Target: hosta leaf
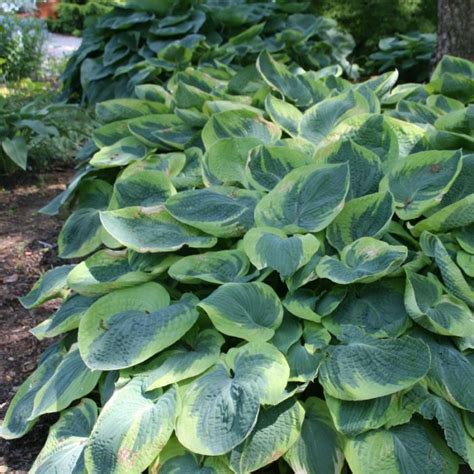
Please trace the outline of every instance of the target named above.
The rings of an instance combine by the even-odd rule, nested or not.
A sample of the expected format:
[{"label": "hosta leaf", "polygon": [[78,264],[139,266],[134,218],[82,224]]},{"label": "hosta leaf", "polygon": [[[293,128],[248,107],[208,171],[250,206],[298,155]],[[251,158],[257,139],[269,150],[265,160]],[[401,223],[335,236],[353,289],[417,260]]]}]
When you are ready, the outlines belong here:
[{"label": "hosta leaf", "polygon": [[178,221],[166,211],[162,206],[149,208],[143,207],[131,207],[113,211],[101,212],[101,221],[107,232],[122,244],[138,252],[167,252],[177,250],[185,245],[195,248],[206,248],[214,246],[217,240],[213,237],[208,236],[196,229]]},{"label": "hosta leaf", "polygon": [[265,100],[265,107],[266,111],[271,118],[273,122],[290,135],[294,137],[298,136],[298,131],[303,114],[294,106],[269,94]]},{"label": "hosta leaf", "polygon": [[110,123],[102,126],[97,129],[93,133],[92,138],[95,145],[99,148],[103,148],[112,145],[122,139],[131,136],[131,133],[128,128],[128,120],[119,120],[119,121]]},{"label": "hosta leaf", "polygon": [[419,237],[424,231],[440,233],[444,233],[456,228],[466,226],[474,222],[474,194],[471,194],[458,201],[445,207],[423,220],[418,222],[411,230],[412,234],[416,237]]},{"label": "hosta leaf", "polygon": [[225,250],[216,252],[210,252],[184,257],[179,260],[171,266],[168,272],[170,276],[176,280],[186,283],[194,283],[202,281],[219,284],[234,282],[242,282],[246,280],[246,276],[250,267],[250,263],[245,253],[240,250]]},{"label": "hosta leaf", "polygon": [[85,450],[85,464],[88,472],[130,473],[138,474],[144,471],[165,445],[172,434],[178,409],[178,397],[176,391],[173,387],[161,396],[152,393],[148,394],[143,391],[143,381],[137,377],[115,393],[103,408],[95,425]]},{"label": "hosta leaf", "polygon": [[459,228],[453,231],[453,235],[460,246],[464,251],[474,256],[474,224],[472,224],[467,226]]},{"label": "hosta leaf", "polygon": [[403,281],[396,279],[389,280],[381,280],[374,283],[354,286],[349,291],[347,295],[340,305],[335,308],[333,312],[322,320],[323,325],[333,334],[341,338],[346,328],[352,326],[360,328],[367,334],[377,338],[381,338],[389,336],[396,337],[404,333],[411,323],[404,306],[404,288]]},{"label": "hosta leaf", "polygon": [[456,261],[459,266],[464,272],[464,273],[470,277],[474,277],[474,255],[461,251],[459,251],[456,256]]},{"label": "hosta leaf", "polygon": [[145,115],[166,113],[168,109],[165,105],[155,101],[126,98],[124,99],[117,99],[104,101],[96,105],[95,111],[97,119],[105,124],[119,120],[131,119]]},{"label": "hosta leaf", "polygon": [[340,288],[336,288],[326,291],[314,291],[306,288],[290,292],[285,298],[283,302],[286,309],[292,314],[303,319],[319,323],[323,317],[333,312],[344,299],[347,293],[345,289]]},{"label": "hosta leaf", "polygon": [[69,274],[74,267],[74,265],[63,265],[48,271],[37,281],[27,295],[19,299],[21,304],[28,309],[39,306],[49,300],[63,295],[63,291],[67,285],[67,279]]},{"label": "hosta leaf", "polygon": [[341,253],[341,259],[327,256],[323,257],[318,264],[317,269],[317,273],[320,278],[326,278],[336,283],[343,284],[348,284],[356,282],[362,282],[369,283],[379,279],[400,267],[407,257],[407,248],[403,246],[393,246],[370,237],[363,237],[344,248]]},{"label": "hosta leaf", "polygon": [[73,295],[73,296],[64,301],[60,308],[56,311],[52,317],[44,321],[29,331],[39,340],[56,336],[75,329],[79,326],[80,319],[90,306],[96,299],[95,297],[90,297],[78,295]]},{"label": "hosta leaf", "polygon": [[423,402],[427,394],[426,389],[416,385],[413,389],[369,400],[359,401],[352,401],[340,400],[325,394],[326,401],[336,427],[342,433],[346,436],[352,437],[371,430],[383,427],[387,428],[408,423]]},{"label": "hosta leaf", "polygon": [[334,128],[338,123],[351,116],[361,114],[369,111],[368,103],[362,95],[353,91],[348,91],[338,96],[328,98],[318,103],[307,110],[305,112],[300,123],[299,132],[302,137],[316,145],[322,141]]},{"label": "hosta leaf", "polygon": [[291,171],[302,166],[311,164],[313,160],[309,159],[305,153],[294,148],[278,146],[258,146],[249,151],[246,169],[246,176],[251,185],[256,189],[262,191],[270,191]]},{"label": "hosta leaf", "polygon": [[343,141],[334,143],[318,150],[316,158],[321,159],[330,164],[343,163],[348,163],[350,172],[350,185],[348,194],[348,198],[355,198],[376,192],[383,175],[381,161],[377,154],[365,147],[357,144],[351,140],[349,139]]},{"label": "hosta leaf", "polygon": [[325,228],[342,210],[349,186],[349,170],[347,164],[329,165],[317,165],[304,166],[292,171],[268,194],[258,203],[255,212],[255,218],[257,226],[267,226],[279,228],[288,233],[307,232],[316,232]]},{"label": "hosta leaf", "polygon": [[3,139],[1,143],[3,151],[14,163],[22,169],[25,170],[27,169],[28,152],[28,145],[24,137],[20,136],[16,136],[12,138],[7,137]]},{"label": "hosta leaf", "polygon": [[260,193],[231,187],[216,186],[210,188],[184,191],[172,196],[166,203],[166,208],[173,217],[184,223],[216,237],[233,237],[242,235],[253,226],[254,218],[254,209],[260,197]]},{"label": "hosta leaf", "polygon": [[149,152],[149,150],[144,144],[134,137],[126,137],[116,142],[112,145],[104,147],[94,154],[90,162],[91,165],[97,168],[105,168],[120,167],[145,158]]},{"label": "hosta leaf", "polygon": [[80,404],[63,412],[58,420],[50,429],[45,445],[37,458],[30,471],[31,473],[36,474],[50,472],[67,472],[75,474],[80,473],[85,471],[84,459],[84,450],[89,437],[97,418],[97,407],[94,401],[89,399],[83,399]]},{"label": "hosta leaf", "polygon": [[69,287],[78,293],[84,295],[98,295],[106,293],[113,290],[133,286],[153,279],[153,273],[145,273],[141,271],[135,271],[130,265],[129,258],[125,252],[119,251],[104,250],[96,253],[86,260],[75,266],[68,276],[67,283]]},{"label": "hosta leaf", "polygon": [[311,234],[301,235],[296,235],[289,237],[281,230],[269,227],[252,228],[244,237],[244,248],[251,262],[257,269],[270,268],[276,270],[280,275],[282,279],[285,279],[293,274],[297,270],[308,262],[320,246],[319,240]]},{"label": "hosta leaf", "polygon": [[374,430],[349,439],[345,445],[344,452],[350,468],[354,474],[377,474],[383,471],[396,474],[416,472],[422,474],[428,474],[435,472],[442,474],[457,472],[459,462],[457,457],[449,449],[438,433],[429,425],[418,420],[387,430]]},{"label": "hosta leaf", "polygon": [[287,360],[290,367],[290,382],[309,382],[315,379],[323,357],[321,353],[319,353],[312,349],[306,347],[299,342],[297,342],[289,348],[287,355]]},{"label": "hosta leaf", "polygon": [[397,339],[374,339],[353,333],[349,336],[342,345],[330,347],[328,354],[321,364],[319,372],[319,379],[325,390],[329,395],[343,400],[367,400],[391,394],[407,388],[413,385],[425,376],[430,368],[430,352],[427,345],[418,340],[408,336],[403,336]]},{"label": "hosta leaf", "polygon": [[435,333],[443,335],[463,337],[474,336],[474,316],[468,306],[459,299],[450,294],[443,294],[443,288],[440,282],[432,274],[428,277],[409,272],[407,272],[406,288],[405,295],[405,305],[408,313],[413,320],[426,329]]},{"label": "hosta leaf", "polygon": [[115,182],[110,208],[116,209],[135,206],[152,207],[162,204],[172,195],[177,193],[171,182],[170,178],[160,171],[145,170],[147,171],[139,171],[132,173],[123,173]]},{"label": "hosta leaf", "polygon": [[93,390],[97,383],[101,373],[98,371],[91,371],[84,363],[79,352],[79,349],[75,344],[64,357],[46,382],[38,391],[35,396],[33,409],[30,418],[32,420],[44,414],[58,412],[67,407],[75,400],[80,398],[88,394]]},{"label": "hosta leaf", "polygon": [[144,387],[146,391],[149,391],[191,378],[201,374],[219,361],[221,347],[224,343],[224,338],[216,331],[210,329],[203,331],[197,335],[190,345],[190,348],[177,345],[175,348],[165,351],[158,356],[147,363],[138,370],[138,374],[146,377],[144,381]]},{"label": "hosta leaf", "polygon": [[429,346],[431,353],[431,367],[427,375],[426,379],[429,389],[455,406],[462,409],[470,411],[474,411],[474,366],[464,354],[457,350],[455,346],[446,338],[442,338],[431,335],[425,331],[419,331],[414,334],[425,342]]},{"label": "hosta leaf", "polygon": [[276,329],[280,326],[283,316],[283,308],[277,295],[271,287],[263,283],[226,283],[218,288],[209,296],[198,304],[204,309],[217,329],[224,334],[252,341],[257,340],[266,341],[272,338]]},{"label": "hosta leaf", "polygon": [[276,331],[273,337],[269,342],[271,343],[281,351],[285,354],[288,352],[289,348],[299,340],[303,333],[303,328],[299,321],[288,313],[285,313],[283,319],[282,323]]},{"label": "hosta leaf", "polygon": [[292,72],[283,64],[276,62],[266,50],[263,50],[258,57],[256,65],[258,71],[266,83],[294,102],[299,106],[304,106],[309,104],[312,99],[312,95],[300,78]]},{"label": "hosta leaf", "polygon": [[195,133],[195,130],[185,123],[175,115],[169,114],[164,114],[160,115],[149,115],[137,118],[129,121],[129,129],[136,139],[148,146],[154,147],[158,147],[166,149],[176,149],[180,150],[184,149],[185,144],[189,142]]},{"label": "hosta leaf", "polygon": [[304,472],[308,474],[331,473],[338,474],[342,471],[344,463],[343,446],[343,441],[341,436],[335,429],[328,409],[324,401],[318,398],[312,397],[307,399],[304,405],[305,411],[305,416],[300,435],[298,439],[284,456],[284,458],[289,464],[294,472]]},{"label": "hosta leaf", "polygon": [[362,237],[369,237],[380,238],[386,231],[393,215],[394,211],[394,203],[392,195],[389,193],[382,192],[357,198],[347,202],[342,211],[329,226],[327,230],[326,236],[331,245],[340,251],[346,246],[352,243]]},{"label": "hosta leaf", "polygon": [[253,472],[273,462],[282,456],[296,441],[301,431],[302,426],[305,413],[303,406],[294,399],[291,398],[275,406],[267,408],[261,410],[256,424],[254,429],[250,436],[240,445],[233,449],[230,455],[230,465],[235,473],[246,473]]},{"label": "hosta leaf", "polygon": [[266,121],[258,114],[254,112],[246,110],[229,110],[212,115],[212,116],[203,128],[201,138],[207,150],[216,142],[221,139],[235,137],[245,137],[258,139],[264,144],[271,144],[277,141],[281,135],[281,130],[271,122]]},{"label": "hosta leaf", "polygon": [[453,451],[463,458],[470,467],[474,470],[474,440],[465,428],[461,412],[443,399],[435,396],[430,396],[421,407],[420,412],[424,418],[430,420],[436,418],[444,433],[445,438],[448,445]]},{"label": "hosta leaf", "polygon": [[0,429],[0,437],[7,439],[14,439],[22,437],[25,434],[34,426],[36,420],[31,420],[31,415],[34,408],[34,404],[35,396],[41,388],[51,377],[62,360],[62,354],[53,345],[53,350],[48,352],[40,361],[38,366],[34,372],[26,379],[17,391],[9,406]]},{"label": "hosta leaf", "polygon": [[407,156],[395,163],[381,183],[381,189],[389,189],[395,199],[397,215],[405,221],[419,217],[427,210],[437,205],[442,199],[460,172],[462,165],[461,152],[435,151],[431,150]]},{"label": "hosta leaf", "polygon": [[[276,404],[288,382],[289,368],[283,355],[274,347],[265,343],[249,343],[239,348],[233,349],[227,354],[226,365],[220,363],[192,383],[185,392],[182,404],[183,409],[178,418],[176,433],[179,440],[185,447],[196,453],[210,455],[225,454],[237,446],[249,436],[256,424],[261,404]],[[228,369],[232,369],[232,377]]]},{"label": "hosta leaf", "polygon": [[[94,369],[112,370],[136,365],[175,343],[193,326],[198,317],[196,306],[198,299],[190,294],[186,294],[178,301],[169,305],[169,294],[157,283],[149,283],[134,288],[118,290],[103,297],[91,306],[80,322],[78,338],[82,356],[87,365]],[[153,301],[149,296],[153,291]]]},{"label": "hosta leaf", "polygon": [[206,172],[209,176],[208,180],[212,183],[221,184],[231,184],[240,183],[245,185],[247,181],[245,174],[245,167],[250,150],[260,144],[259,140],[255,138],[236,138],[232,137],[216,141],[206,152],[203,158],[203,162]]}]

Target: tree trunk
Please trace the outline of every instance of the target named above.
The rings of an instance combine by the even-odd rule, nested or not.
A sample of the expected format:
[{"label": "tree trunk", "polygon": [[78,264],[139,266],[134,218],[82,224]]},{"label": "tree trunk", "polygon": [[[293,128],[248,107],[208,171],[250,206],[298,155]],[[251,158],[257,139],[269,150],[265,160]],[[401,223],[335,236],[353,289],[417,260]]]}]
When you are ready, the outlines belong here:
[{"label": "tree trunk", "polygon": [[438,0],[438,42],[436,58],[437,62],[441,59],[444,54],[448,54],[460,57],[474,61],[474,0]]}]

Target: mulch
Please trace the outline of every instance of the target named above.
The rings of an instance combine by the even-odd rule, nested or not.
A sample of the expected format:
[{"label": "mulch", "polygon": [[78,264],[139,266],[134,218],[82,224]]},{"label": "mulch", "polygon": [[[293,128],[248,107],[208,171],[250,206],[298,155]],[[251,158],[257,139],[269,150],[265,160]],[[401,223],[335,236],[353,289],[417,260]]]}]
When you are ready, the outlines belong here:
[{"label": "mulch", "polygon": [[[46,271],[64,262],[57,257],[56,241],[62,222],[60,218],[41,215],[37,211],[62,190],[74,172],[66,168],[38,174],[29,173],[12,178],[4,178],[0,183],[0,421],[4,417],[9,404],[20,385],[36,367],[39,355],[52,341],[38,342],[29,330],[47,318],[57,307],[57,302],[50,302],[41,308],[33,310],[25,310],[18,301],[18,297],[26,294],[40,275]],[[0,440],[0,473],[23,473],[28,471],[45,441],[49,427],[56,419],[56,415],[43,417],[30,433],[18,440],[8,441]]]}]

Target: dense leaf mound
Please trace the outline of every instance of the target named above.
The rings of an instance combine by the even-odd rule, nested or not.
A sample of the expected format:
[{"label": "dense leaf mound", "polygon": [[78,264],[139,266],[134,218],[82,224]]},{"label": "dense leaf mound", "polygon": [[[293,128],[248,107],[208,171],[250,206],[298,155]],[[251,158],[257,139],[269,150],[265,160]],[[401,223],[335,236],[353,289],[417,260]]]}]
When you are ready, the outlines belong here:
[{"label": "dense leaf mound", "polygon": [[[310,2],[234,0],[172,0],[148,1],[128,0],[124,5],[116,8],[85,31],[81,47],[71,58],[63,77],[65,97],[80,96],[83,101],[94,103],[107,99],[132,96],[135,85],[148,82],[166,82],[175,71],[184,69],[192,64],[213,67],[219,64],[253,66],[258,54],[265,49],[277,55],[281,61],[311,69],[319,69],[332,66],[342,67],[347,76],[353,78],[357,76],[357,66],[350,64],[348,57],[353,51],[355,44],[351,35],[340,30],[336,22],[332,19],[316,16],[310,13]],[[248,71],[249,79],[256,74],[251,66]]]},{"label": "dense leaf mound", "polygon": [[61,309],[32,331],[39,339],[64,336],[45,353],[38,368],[20,388],[7,413],[0,435],[10,439],[23,436],[44,413],[62,412],[31,472],[139,473],[146,470],[163,473],[251,473],[268,466],[268,472],[341,473],[346,462],[353,473],[455,473],[462,462],[474,467],[474,151],[473,126],[474,64],[445,56],[427,86],[411,84],[395,87],[396,71],[353,85],[337,76],[309,71],[295,75],[264,50],[257,59],[258,78],[226,67],[187,69],[174,75],[166,85],[138,85],[135,98],[107,101],[96,107],[103,124],[82,154],[84,165],[67,190],[44,210],[52,214],[66,203],[73,211],[61,231],[58,245],[63,258],[87,257],[82,263],[62,266],[45,274],[21,303],[31,309],[54,297],[65,298]]}]

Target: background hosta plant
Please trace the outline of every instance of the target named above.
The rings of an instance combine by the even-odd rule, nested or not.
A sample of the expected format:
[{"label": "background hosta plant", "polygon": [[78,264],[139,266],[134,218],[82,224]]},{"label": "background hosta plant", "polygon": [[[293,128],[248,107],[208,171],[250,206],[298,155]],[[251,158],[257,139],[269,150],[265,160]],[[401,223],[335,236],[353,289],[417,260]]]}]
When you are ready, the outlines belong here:
[{"label": "background hosta plant", "polygon": [[348,77],[357,78],[357,66],[350,63],[348,58],[355,46],[352,36],[340,30],[334,20],[310,14],[310,2],[290,2],[286,0],[275,2],[240,0],[232,2],[216,0],[197,1],[169,0],[158,2],[140,2],[129,0],[102,17],[85,31],[81,47],[71,58],[63,76],[65,97],[71,98],[78,95],[85,101],[93,103],[112,98],[130,96],[137,84],[152,83],[163,84],[177,70],[182,70],[192,64],[213,67],[217,64],[231,64],[246,67],[242,87],[252,81],[257,75],[253,65],[258,54],[264,49],[268,49],[294,68],[301,66],[317,70],[329,67],[342,68]]},{"label": "background hosta plant", "polygon": [[31,309],[53,298],[63,298],[62,308],[32,331],[39,339],[63,336],[45,352],[36,371],[23,383],[11,404],[0,432],[8,440],[22,436],[46,413],[61,413],[32,471],[123,473],[161,472],[251,473],[265,468],[273,472],[341,473],[346,463],[353,473],[457,472],[462,463],[474,468],[474,269],[474,162],[472,125],[473,63],[445,56],[427,85],[411,84],[395,87],[397,72],[390,72],[355,85],[333,74],[291,69],[263,50],[250,83],[244,70],[235,71],[227,65],[186,69],[175,73],[165,85],[145,84],[136,87],[134,97],[99,103],[96,112],[102,123],[80,155],[81,167],[68,188],[43,210],[52,214],[64,206],[72,210],[58,241],[63,258],[85,258],[80,263],[58,267],[45,274],[21,303]]}]

